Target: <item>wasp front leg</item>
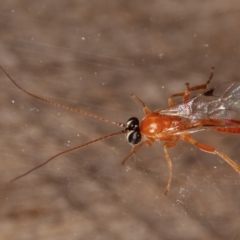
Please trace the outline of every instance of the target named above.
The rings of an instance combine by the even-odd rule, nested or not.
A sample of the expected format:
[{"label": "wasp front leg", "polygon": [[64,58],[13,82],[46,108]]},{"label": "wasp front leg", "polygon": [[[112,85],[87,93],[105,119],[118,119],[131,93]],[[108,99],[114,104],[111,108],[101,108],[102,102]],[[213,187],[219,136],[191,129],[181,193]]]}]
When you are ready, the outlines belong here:
[{"label": "wasp front leg", "polygon": [[141,104],[143,111],[145,115],[146,116],[151,113],[151,112],[144,102],[138,97],[136,95],[132,94],[131,93],[131,97],[136,100]]}]

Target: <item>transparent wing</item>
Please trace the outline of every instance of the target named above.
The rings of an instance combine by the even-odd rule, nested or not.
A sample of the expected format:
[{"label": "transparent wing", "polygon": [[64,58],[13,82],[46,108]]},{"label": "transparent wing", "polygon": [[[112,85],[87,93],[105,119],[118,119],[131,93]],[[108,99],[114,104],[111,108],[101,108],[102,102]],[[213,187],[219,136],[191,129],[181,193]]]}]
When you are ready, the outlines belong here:
[{"label": "transparent wing", "polygon": [[240,84],[239,80],[234,82],[226,83],[214,88],[209,89],[202,93],[192,98],[186,103],[181,103],[169,108],[164,109],[157,111],[164,115],[173,116],[177,116],[188,119],[192,121],[196,121],[204,119],[230,120],[240,121]]}]

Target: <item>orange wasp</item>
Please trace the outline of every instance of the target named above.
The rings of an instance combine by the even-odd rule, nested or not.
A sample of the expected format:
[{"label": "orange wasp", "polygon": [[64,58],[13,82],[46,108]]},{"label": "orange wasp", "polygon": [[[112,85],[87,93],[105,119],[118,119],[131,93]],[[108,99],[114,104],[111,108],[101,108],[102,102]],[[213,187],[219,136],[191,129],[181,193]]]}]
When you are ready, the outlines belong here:
[{"label": "orange wasp", "polygon": [[[169,168],[169,179],[164,194],[167,195],[170,188],[172,176],[172,163],[168,153],[167,149],[175,146],[179,139],[194,145],[201,150],[209,153],[216,154],[233,167],[236,171],[240,173],[240,166],[223,153],[212,147],[198,142],[190,134],[205,130],[214,130],[219,132],[240,134],[240,120],[236,120],[239,118],[240,98],[240,82],[237,81],[223,84],[215,88],[207,88],[213,76],[214,70],[213,67],[208,81],[204,84],[192,87],[187,82],[186,86],[187,88],[184,92],[171,95],[168,100],[169,107],[159,110],[151,111],[140,98],[132,94],[131,96],[141,104],[143,111],[145,115],[141,122],[135,117],[130,118],[126,124],[113,121],[83,110],[56,103],[33,94],[24,89],[0,66],[1,69],[16,87],[26,94],[48,104],[71,111],[77,112],[102,121],[113,124],[119,127],[123,128],[123,130],[103,136],[99,138],[67,150],[65,150],[53,156],[41,164],[18,176],[11,180],[11,183],[27,175],[33,171],[41,167],[59,156],[74,150],[79,149],[96,142],[121,134],[126,134],[127,141],[133,146],[130,154],[126,156],[122,162],[122,165],[144,145],[151,146],[155,140],[164,142],[163,146],[165,155]],[[183,102],[179,104],[174,104],[173,98],[183,96]],[[197,90],[205,90],[201,93],[191,98],[190,93]]]}]

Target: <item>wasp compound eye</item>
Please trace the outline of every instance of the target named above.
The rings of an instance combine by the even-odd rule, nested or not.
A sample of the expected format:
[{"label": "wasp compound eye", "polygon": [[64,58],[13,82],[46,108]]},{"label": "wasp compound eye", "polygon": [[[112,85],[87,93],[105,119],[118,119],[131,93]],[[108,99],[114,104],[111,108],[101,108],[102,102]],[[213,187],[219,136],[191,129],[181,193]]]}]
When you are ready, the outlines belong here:
[{"label": "wasp compound eye", "polygon": [[127,139],[130,144],[134,145],[138,144],[141,140],[141,135],[140,131],[131,131],[127,133]]},{"label": "wasp compound eye", "polygon": [[138,144],[141,140],[141,135],[139,125],[139,120],[135,117],[130,118],[127,122],[126,127],[126,135],[127,139],[130,144],[134,145]]},{"label": "wasp compound eye", "polygon": [[133,118],[130,118],[127,122],[126,130],[131,131],[131,130],[135,130],[135,129],[139,128],[139,120],[135,117],[131,117]]}]

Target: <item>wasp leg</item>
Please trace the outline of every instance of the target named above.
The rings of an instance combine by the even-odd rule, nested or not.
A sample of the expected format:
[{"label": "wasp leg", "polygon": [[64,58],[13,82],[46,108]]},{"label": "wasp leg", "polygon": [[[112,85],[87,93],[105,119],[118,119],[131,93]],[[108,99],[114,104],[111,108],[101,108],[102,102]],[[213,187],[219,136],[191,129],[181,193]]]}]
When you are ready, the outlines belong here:
[{"label": "wasp leg", "polygon": [[151,113],[151,112],[144,102],[138,97],[136,95],[132,94],[131,93],[131,97],[138,101],[141,105],[143,109],[143,111],[145,115],[146,116]]},{"label": "wasp leg", "polygon": [[216,149],[212,147],[198,142],[188,134],[185,134],[182,136],[181,137],[184,141],[192,144],[199,148],[201,150],[209,153],[216,154],[220,157],[230,165],[234,168],[234,170],[240,173],[240,166],[231,159],[226,155]]},{"label": "wasp leg", "polygon": [[175,105],[173,99],[175,97],[183,96],[183,100],[185,104],[189,99],[190,95],[190,93],[193,91],[199,90],[203,89],[203,90],[207,89],[207,87],[212,79],[214,74],[214,66],[213,68],[212,66],[211,71],[208,81],[204,84],[191,87],[189,83],[186,83],[187,89],[186,88],[185,92],[174,94],[169,97],[168,102],[169,106],[173,106]]},{"label": "wasp leg", "polygon": [[127,160],[133,155],[135,155],[135,154],[142,146],[146,144],[148,146],[152,146],[152,141],[148,139],[144,141],[137,145],[133,147],[131,153],[124,158],[122,162],[122,165],[124,165]]},{"label": "wasp leg", "polygon": [[167,185],[165,189],[164,194],[167,196],[168,193],[170,188],[172,176],[172,166],[173,168],[172,162],[170,158],[168,153],[167,148],[174,147],[177,143],[177,141],[173,142],[167,142],[164,144],[164,148],[165,158],[168,164],[169,170],[169,177]]}]

